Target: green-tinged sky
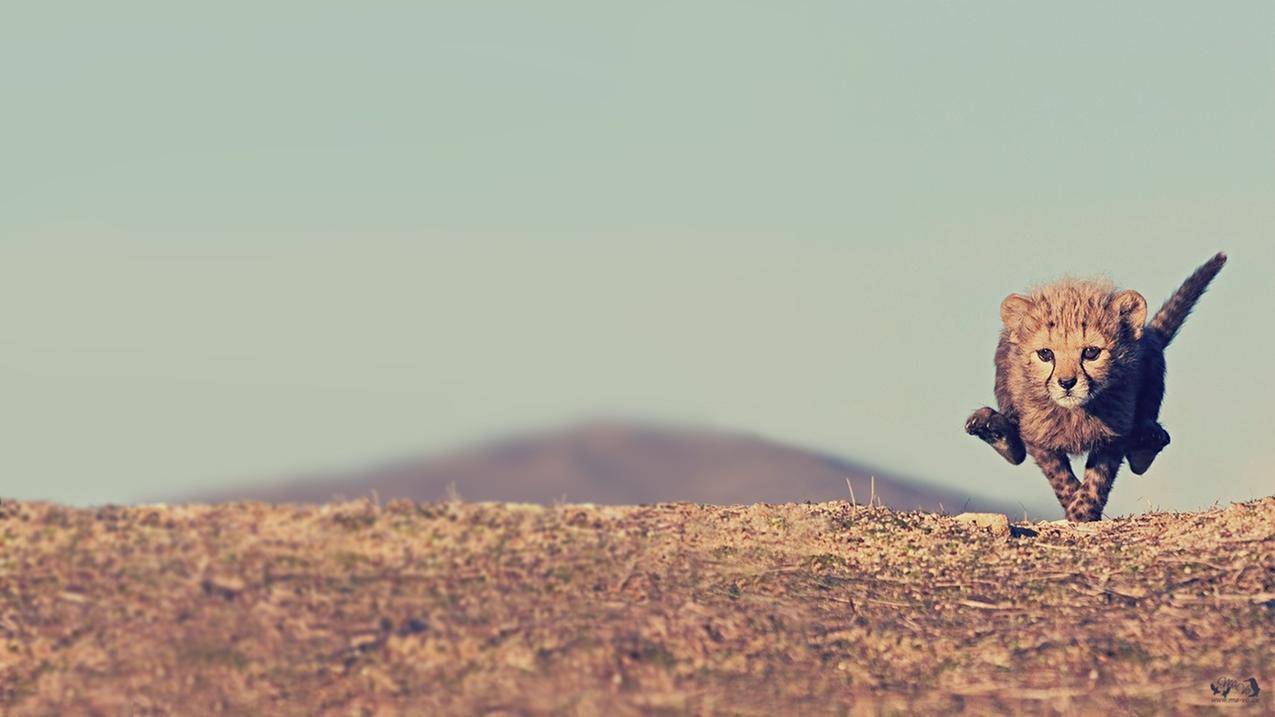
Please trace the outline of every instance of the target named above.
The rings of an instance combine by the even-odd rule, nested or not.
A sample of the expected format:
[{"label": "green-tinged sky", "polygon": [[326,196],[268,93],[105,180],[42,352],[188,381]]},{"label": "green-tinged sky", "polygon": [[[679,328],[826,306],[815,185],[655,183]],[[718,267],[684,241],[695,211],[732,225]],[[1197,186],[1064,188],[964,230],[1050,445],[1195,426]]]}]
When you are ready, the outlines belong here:
[{"label": "green-tinged sky", "polygon": [[628,416],[751,431],[1032,506],[1050,506],[1049,489],[1033,466],[1010,467],[960,430],[968,411],[990,401],[999,301],[1010,292],[1063,273],[1105,273],[1159,304],[1196,265],[1223,248],[1232,260],[1169,351],[1169,389],[1163,419],[1175,440],[1147,476],[1120,478],[1109,512],[1196,507],[1275,492],[1272,428],[1275,280],[1275,3],[631,2],[279,3],[30,3],[5,9],[0,28],[0,495],[81,503],[130,500],[214,484],[357,465],[591,416]]}]

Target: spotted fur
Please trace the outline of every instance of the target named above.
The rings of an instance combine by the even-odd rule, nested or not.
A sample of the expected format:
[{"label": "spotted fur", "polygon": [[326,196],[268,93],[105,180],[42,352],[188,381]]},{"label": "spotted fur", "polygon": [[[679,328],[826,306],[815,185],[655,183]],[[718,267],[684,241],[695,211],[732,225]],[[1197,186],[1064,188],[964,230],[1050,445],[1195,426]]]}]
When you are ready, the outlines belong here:
[{"label": "spotted fur", "polygon": [[[1118,290],[1107,281],[1066,279],[1045,285],[1026,295],[1012,294],[1000,305],[1003,328],[995,356],[996,374],[994,388],[999,410],[983,407],[967,418],[966,431],[990,444],[1004,459],[1017,466],[1029,453],[1044,473],[1070,521],[1100,520],[1119,467],[1126,458],[1135,474],[1143,474],[1171,438],[1157,421],[1164,391],[1164,350],[1227,258],[1222,252],[1197,269],[1148,323],[1146,300],[1135,290]],[[1083,483],[1073,474],[1069,455],[1089,452]]]}]

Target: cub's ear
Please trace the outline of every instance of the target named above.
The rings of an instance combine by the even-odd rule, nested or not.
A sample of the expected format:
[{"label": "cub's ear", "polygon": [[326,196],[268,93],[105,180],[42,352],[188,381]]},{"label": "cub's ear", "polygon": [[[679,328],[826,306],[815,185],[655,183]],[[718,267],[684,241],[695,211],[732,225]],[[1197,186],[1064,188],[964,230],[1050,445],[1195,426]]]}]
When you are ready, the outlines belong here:
[{"label": "cub's ear", "polygon": [[1135,339],[1141,339],[1147,315],[1147,304],[1145,298],[1135,290],[1126,290],[1116,294],[1112,300],[1112,308],[1120,314],[1121,320],[1129,324]]},{"label": "cub's ear", "polygon": [[1003,323],[1008,328],[1014,329],[1021,323],[1022,319],[1033,306],[1032,299],[1019,294],[1011,294],[1002,301],[1000,308],[1000,312]]}]

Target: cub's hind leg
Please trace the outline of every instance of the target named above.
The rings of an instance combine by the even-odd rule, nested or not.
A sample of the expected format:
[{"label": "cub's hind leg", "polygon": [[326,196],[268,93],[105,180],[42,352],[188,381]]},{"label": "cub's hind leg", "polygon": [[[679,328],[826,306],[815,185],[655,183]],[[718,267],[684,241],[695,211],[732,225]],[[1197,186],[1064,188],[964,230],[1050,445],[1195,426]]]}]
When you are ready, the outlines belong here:
[{"label": "cub's hind leg", "polygon": [[1170,442],[1170,436],[1157,420],[1165,391],[1165,363],[1162,340],[1156,335],[1146,335],[1143,340],[1142,377],[1135,412],[1133,429],[1127,440],[1125,451],[1132,472],[1140,476],[1147,471],[1157,456]]},{"label": "cub's hind leg", "polygon": [[1139,425],[1129,437],[1126,455],[1131,471],[1138,476],[1146,472],[1156,457],[1171,441],[1169,434],[1157,421],[1151,421]]},{"label": "cub's hind leg", "polygon": [[1032,447],[1029,450],[1034,460],[1041,469],[1053,489],[1060,504],[1064,510],[1068,510],[1081,486],[1073,471],[1068,454],[1062,451],[1043,449]]},{"label": "cub's hind leg", "polygon": [[1018,425],[1002,414],[989,407],[984,407],[975,411],[966,421],[965,430],[970,435],[976,436],[992,447],[996,452],[1013,465],[1021,464],[1025,458],[1026,450],[1019,434]]}]

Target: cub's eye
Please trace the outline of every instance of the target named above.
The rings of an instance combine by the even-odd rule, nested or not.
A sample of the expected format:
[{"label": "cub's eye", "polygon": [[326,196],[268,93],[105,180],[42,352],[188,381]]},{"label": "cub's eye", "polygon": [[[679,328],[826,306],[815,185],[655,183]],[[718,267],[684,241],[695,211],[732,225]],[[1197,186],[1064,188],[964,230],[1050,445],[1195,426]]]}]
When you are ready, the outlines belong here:
[{"label": "cub's eye", "polygon": [[1089,361],[1095,360],[1100,354],[1102,350],[1097,347],[1088,347],[1083,350],[1082,355],[1082,359]]},{"label": "cub's eye", "polygon": [[1050,349],[1047,348],[1043,349],[1039,349],[1036,353],[1040,361],[1045,362],[1049,362],[1053,361],[1054,357],[1053,353]]}]

